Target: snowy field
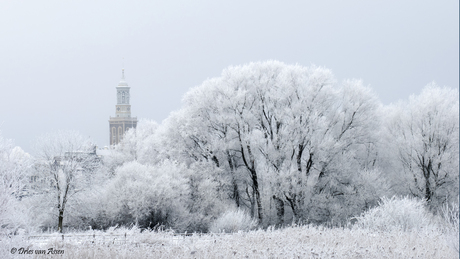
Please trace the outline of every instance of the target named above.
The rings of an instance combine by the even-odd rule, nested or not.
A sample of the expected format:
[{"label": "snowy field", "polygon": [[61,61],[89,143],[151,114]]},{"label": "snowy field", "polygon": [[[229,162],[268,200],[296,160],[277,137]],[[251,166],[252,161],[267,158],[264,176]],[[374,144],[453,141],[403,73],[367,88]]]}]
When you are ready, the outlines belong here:
[{"label": "snowy field", "polygon": [[[262,230],[230,234],[176,235],[172,232],[151,232],[145,231],[140,233],[138,229],[112,229],[105,232],[93,231],[66,234],[63,242],[61,235],[55,234],[36,236],[15,236],[14,238],[1,240],[0,258],[155,258],[450,258],[459,258],[458,249],[458,236],[442,234],[435,230],[404,232],[373,232],[361,229],[346,229],[338,228],[332,229],[309,226],[291,227],[280,230]],[[63,250],[64,255],[52,254],[36,255],[36,251],[48,252],[51,247],[56,254]],[[19,254],[21,247],[33,254]],[[11,254],[13,248],[20,249]]]}]

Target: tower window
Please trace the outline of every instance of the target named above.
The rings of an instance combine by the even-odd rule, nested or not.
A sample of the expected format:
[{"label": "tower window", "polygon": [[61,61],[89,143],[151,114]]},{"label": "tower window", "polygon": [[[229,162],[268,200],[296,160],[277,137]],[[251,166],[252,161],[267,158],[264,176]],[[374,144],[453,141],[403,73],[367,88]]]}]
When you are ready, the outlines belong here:
[{"label": "tower window", "polygon": [[115,144],[116,142],[116,128],[114,127],[112,127],[112,144]]},{"label": "tower window", "polygon": [[122,127],[120,127],[122,126],[118,127],[118,143],[122,140],[123,130],[122,132]]}]

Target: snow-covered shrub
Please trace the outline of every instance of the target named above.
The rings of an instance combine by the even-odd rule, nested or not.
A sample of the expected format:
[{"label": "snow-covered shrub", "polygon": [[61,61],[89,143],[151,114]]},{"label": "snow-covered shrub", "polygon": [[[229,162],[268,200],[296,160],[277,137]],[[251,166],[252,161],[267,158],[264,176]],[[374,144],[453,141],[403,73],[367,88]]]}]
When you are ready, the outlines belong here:
[{"label": "snow-covered shrub", "polygon": [[188,185],[188,193],[189,197],[187,205],[190,215],[187,220],[187,232],[208,232],[212,221],[218,216],[225,212],[232,203],[225,197],[226,193],[218,189],[222,189],[217,179],[221,179],[222,170],[214,167],[212,163],[200,162],[195,162],[189,166],[189,170],[184,170]]},{"label": "snow-covered shrub", "polygon": [[403,231],[418,230],[432,226],[433,221],[433,217],[432,215],[425,206],[426,202],[423,200],[417,198],[403,197],[398,197],[394,196],[390,198],[383,197],[379,203],[379,205],[361,214],[362,215],[353,219],[357,219],[355,226],[378,231],[402,230]]},{"label": "snow-covered shrub", "polygon": [[161,165],[152,166],[139,164],[138,162],[134,161],[117,168],[115,176],[106,186],[101,198],[104,202],[103,207],[100,212],[102,217],[106,219],[104,228],[118,224],[121,226],[129,226],[133,224],[138,224],[140,228],[154,228],[160,226],[171,227],[178,230],[183,231],[186,227],[189,216],[186,206],[188,203],[188,187],[185,179],[181,174],[185,169],[183,166],[170,161],[165,161]]},{"label": "snow-covered shrub", "polygon": [[346,225],[351,217],[359,215],[369,209],[378,205],[380,198],[389,194],[389,185],[385,176],[379,169],[353,170],[345,170],[332,173],[324,177],[319,185],[321,190],[313,193],[309,203],[304,204],[303,213],[304,223],[319,224],[334,227]]},{"label": "snow-covered shrub", "polygon": [[215,221],[211,225],[210,232],[217,233],[222,232],[229,233],[233,233],[237,232],[241,230],[244,231],[248,231],[254,229],[257,225],[257,220],[252,218],[249,214],[240,209],[235,210],[231,210],[226,212],[222,215]]},{"label": "snow-covered shrub", "polygon": [[445,222],[449,228],[453,228],[454,229],[459,230],[459,204],[457,200],[457,203],[446,203],[442,206],[441,210],[441,214]]},{"label": "snow-covered shrub", "polygon": [[444,232],[449,245],[459,253],[459,204],[457,199],[457,203],[445,203],[442,207],[440,213],[442,217],[444,225]]}]

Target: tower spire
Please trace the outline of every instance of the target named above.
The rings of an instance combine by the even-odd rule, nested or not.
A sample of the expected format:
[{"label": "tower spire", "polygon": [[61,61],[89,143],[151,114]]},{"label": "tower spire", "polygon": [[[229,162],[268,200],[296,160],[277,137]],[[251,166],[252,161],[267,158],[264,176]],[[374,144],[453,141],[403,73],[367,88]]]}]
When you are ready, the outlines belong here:
[{"label": "tower spire", "polygon": [[124,77],[124,56],[122,59],[122,80],[126,79]]},{"label": "tower spire", "polygon": [[127,88],[128,84],[125,80],[124,69],[125,68],[122,68],[122,74],[121,79],[118,85],[119,87],[122,86],[126,86]]}]

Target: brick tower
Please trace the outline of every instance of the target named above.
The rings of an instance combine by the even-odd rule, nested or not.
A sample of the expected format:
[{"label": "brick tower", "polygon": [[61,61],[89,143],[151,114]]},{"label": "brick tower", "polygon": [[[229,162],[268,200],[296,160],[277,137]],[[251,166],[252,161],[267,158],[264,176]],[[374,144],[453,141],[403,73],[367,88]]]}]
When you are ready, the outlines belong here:
[{"label": "brick tower", "polygon": [[122,69],[122,75],[121,79],[116,88],[117,93],[116,116],[109,119],[110,133],[110,145],[117,145],[122,139],[125,132],[126,131],[131,128],[136,128],[137,124],[137,117],[131,117],[130,93],[130,88],[125,80],[124,75],[124,69]]}]

